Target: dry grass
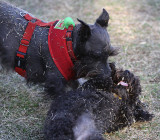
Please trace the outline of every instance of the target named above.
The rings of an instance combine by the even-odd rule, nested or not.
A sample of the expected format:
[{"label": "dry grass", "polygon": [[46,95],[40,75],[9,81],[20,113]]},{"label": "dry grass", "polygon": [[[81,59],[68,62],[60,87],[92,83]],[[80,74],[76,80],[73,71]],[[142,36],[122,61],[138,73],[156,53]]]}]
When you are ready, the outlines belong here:
[{"label": "dry grass", "polygon": [[[5,0],[16,5],[32,13],[39,18],[48,21],[66,17],[67,16],[72,16],[75,21],[77,17],[93,24],[100,13],[102,8],[106,8],[109,13],[111,18],[108,30],[110,34],[112,44],[121,48],[119,55],[114,58],[111,58],[111,61],[116,61],[118,66],[132,71],[140,77],[143,89],[141,100],[146,103],[150,111],[156,115],[153,121],[149,123],[140,124],[136,124],[131,127],[115,133],[113,134],[105,134],[106,138],[110,139],[125,140],[141,139],[146,140],[160,140],[160,93],[160,43],[159,39],[160,35],[160,19],[159,15],[160,11],[160,0],[154,0],[150,1],[146,0],[120,0],[87,0],[89,1],[81,0],[69,0],[65,1],[55,0],[27,0],[23,1],[19,0]],[[44,99],[43,89],[35,86],[28,88],[25,84],[24,79],[14,74],[6,74],[1,69],[0,74],[0,139],[6,140],[11,139],[42,139],[43,137],[42,133],[43,123],[50,101]]]}]

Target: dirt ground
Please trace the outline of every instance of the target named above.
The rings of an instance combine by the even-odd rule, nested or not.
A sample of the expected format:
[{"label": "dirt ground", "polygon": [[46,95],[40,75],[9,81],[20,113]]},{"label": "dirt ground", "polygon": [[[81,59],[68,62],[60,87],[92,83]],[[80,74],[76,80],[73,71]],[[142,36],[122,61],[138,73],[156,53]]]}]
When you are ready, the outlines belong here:
[{"label": "dirt ground", "polygon": [[[105,134],[106,139],[117,140],[160,140],[160,15],[160,0],[93,0],[68,0],[64,1],[60,0],[7,0],[3,0],[13,4],[31,13],[37,17],[46,21],[52,21],[58,19],[62,19],[68,16],[72,17],[77,24],[76,17],[89,23],[93,24],[98,17],[104,7],[109,12],[110,16],[110,20],[108,29],[110,36],[112,45],[115,46],[120,47],[120,53],[117,57],[112,57],[110,61],[115,61],[117,66],[121,68],[130,70],[140,77],[142,86],[142,91],[141,100],[144,102],[151,113],[155,114],[155,118],[151,122],[147,123],[133,125],[130,127],[112,134]],[[43,132],[42,134],[44,120],[51,100],[46,97],[42,88],[38,86],[27,87],[24,79],[16,74],[4,72],[0,66],[0,140],[38,140],[43,139]]]}]

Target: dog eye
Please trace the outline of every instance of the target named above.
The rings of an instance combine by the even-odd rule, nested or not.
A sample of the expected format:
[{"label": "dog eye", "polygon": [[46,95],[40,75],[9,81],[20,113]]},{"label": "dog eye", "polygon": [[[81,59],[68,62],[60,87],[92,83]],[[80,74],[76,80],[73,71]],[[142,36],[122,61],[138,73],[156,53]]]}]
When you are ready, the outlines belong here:
[{"label": "dog eye", "polygon": [[108,52],[105,52],[102,54],[104,58],[108,58],[109,56]]},{"label": "dog eye", "polygon": [[91,52],[89,54],[90,57],[98,59],[101,58],[101,52],[93,52],[95,53]]},{"label": "dog eye", "polygon": [[89,55],[90,57],[99,61],[106,62],[108,60],[108,56],[109,57],[107,52],[102,52],[104,53],[98,52],[94,53],[96,52],[92,53],[94,52],[90,52]]}]

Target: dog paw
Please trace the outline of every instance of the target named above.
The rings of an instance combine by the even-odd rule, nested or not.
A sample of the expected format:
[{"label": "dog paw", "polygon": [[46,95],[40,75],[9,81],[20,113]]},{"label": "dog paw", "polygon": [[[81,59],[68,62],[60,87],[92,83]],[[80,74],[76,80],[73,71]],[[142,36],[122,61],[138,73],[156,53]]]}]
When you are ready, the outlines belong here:
[{"label": "dog paw", "polygon": [[141,113],[136,116],[135,120],[138,122],[141,122],[150,121],[156,116],[154,114],[150,114],[150,113],[146,111],[142,111]]},{"label": "dog paw", "polygon": [[137,105],[136,106],[134,114],[135,118],[135,120],[140,122],[151,121],[153,119],[154,115],[155,114],[151,114],[146,110],[146,106],[139,100]]}]

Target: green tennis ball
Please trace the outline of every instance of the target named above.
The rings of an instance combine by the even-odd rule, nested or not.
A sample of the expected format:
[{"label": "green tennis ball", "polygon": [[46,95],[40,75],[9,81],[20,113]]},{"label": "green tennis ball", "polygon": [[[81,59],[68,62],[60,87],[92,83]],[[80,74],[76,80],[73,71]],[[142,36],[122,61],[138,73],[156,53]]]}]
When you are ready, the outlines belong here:
[{"label": "green tennis ball", "polygon": [[75,24],[72,18],[70,17],[66,17],[64,20],[64,26],[68,29],[69,26],[72,25],[73,25],[74,28]]}]

